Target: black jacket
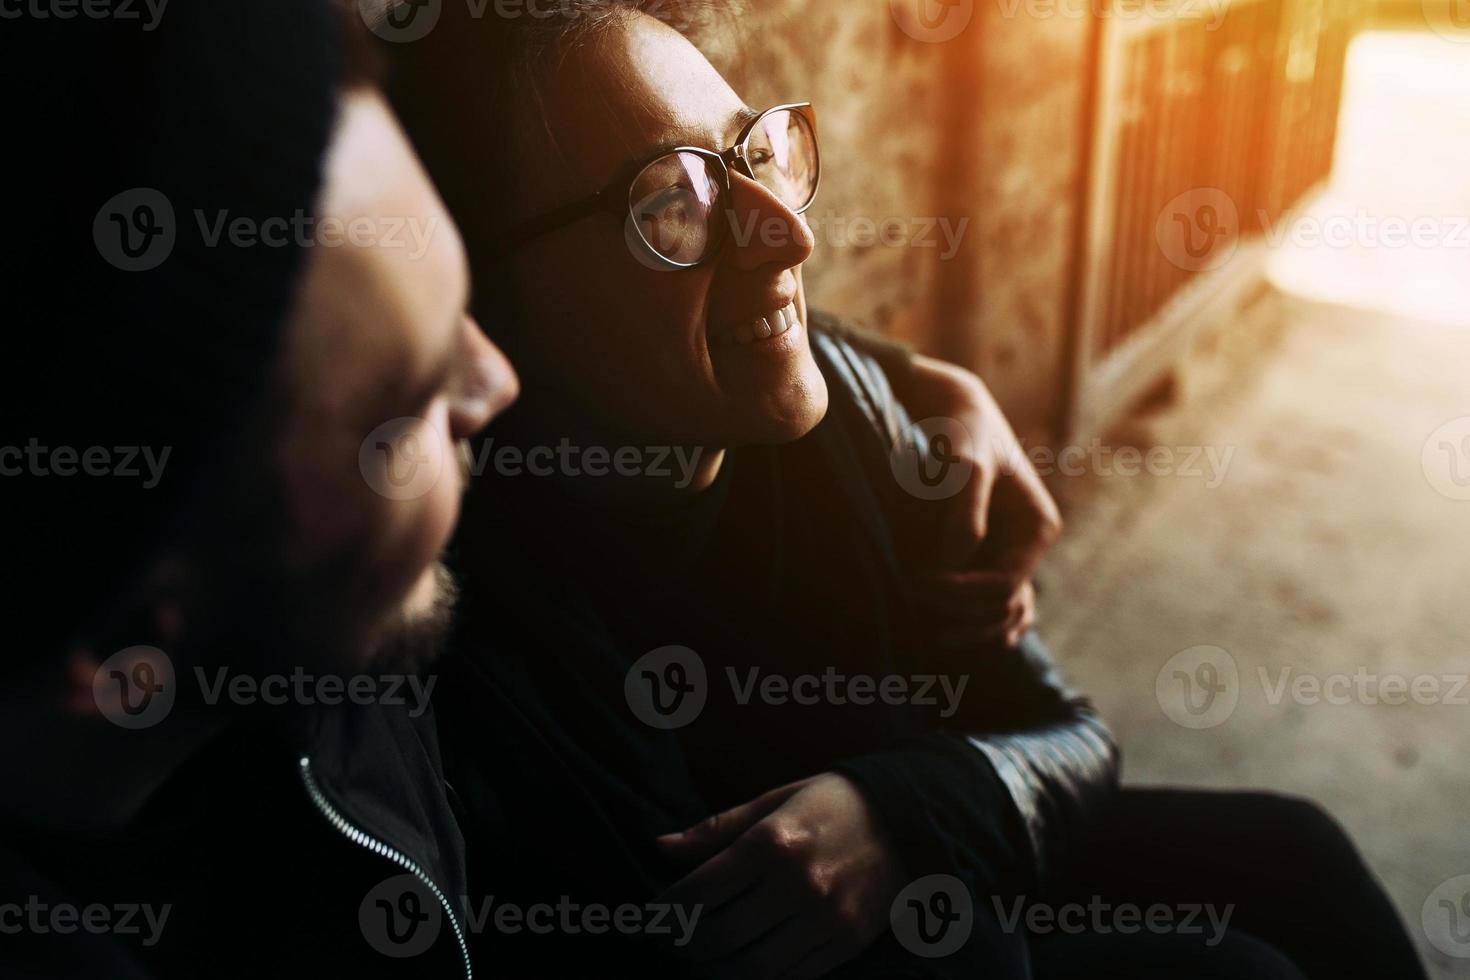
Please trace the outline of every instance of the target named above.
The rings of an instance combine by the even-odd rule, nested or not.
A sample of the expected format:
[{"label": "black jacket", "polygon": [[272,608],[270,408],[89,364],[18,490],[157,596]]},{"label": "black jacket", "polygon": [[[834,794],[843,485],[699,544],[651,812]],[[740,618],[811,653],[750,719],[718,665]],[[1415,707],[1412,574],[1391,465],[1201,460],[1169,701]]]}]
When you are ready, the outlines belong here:
[{"label": "black jacket", "polygon": [[[935,872],[959,877],[975,895],[1035,893],[1117,781],[1117,753],[1110,735],[1084,699],[1063,684],[1044,647],[1032,636],[1017,650],[941,654],[929,638],[946,626],[915,611],[905,536],[924,520],[890,471],[891,454],[910,426],[881,366],[843,337],[841,325],[815,314],[812,347],[830,390],[831,411],[815,431],[790,447],[735,452],[715,488],[685,512],[634,521],[542,481],[485,482],[467,507],[460,562],[465,589],[462,626],[439,702],[448,771],[464,802],[472,894],[505,903],[645,904],[686,870],[668,866],[652,840],[792,779],[829,769],[855,780],[888,828],[914,878]],[[962,710],[945,720],[921,711],[866,712],[818,709],[799,717],[711,700],[695,725],[669,732],[636,722],[624,694],[629,670],[643,653],[693,637],[712,677],[726,667],[768,669],[802,658],[871,673],[962,672],[971,680]],[[557,936],[555,940],[491,930],[476,934],[477,958],[509,976],[681,976],[648,937]],[[1024,962],[1014,936],[992,935],[966,958],[922,965],[885,940],[851,975],[944,976]],[[742,588],[756,595],[749,613],[708,599]]]},{"label": "black jacket", "polygon": [[[284,725],[241,723],[178,771],[128,827],[101,840],[9,828],[0,858],[0,904],[39,907],[44,929],[25,926],[0,941],[0,977],[131,978],[314,977],[469,977],[461,899],[466,892],[462,841],[442,780],[432,714],[413,720],[406,709],[377,706],[323,709]],[[51,910],[90,906],[113,910],[114,932],[60,931],[49,925]],[[143,918],[126,910],[146,905],[164,920],[161,929],[142,929]]]}]

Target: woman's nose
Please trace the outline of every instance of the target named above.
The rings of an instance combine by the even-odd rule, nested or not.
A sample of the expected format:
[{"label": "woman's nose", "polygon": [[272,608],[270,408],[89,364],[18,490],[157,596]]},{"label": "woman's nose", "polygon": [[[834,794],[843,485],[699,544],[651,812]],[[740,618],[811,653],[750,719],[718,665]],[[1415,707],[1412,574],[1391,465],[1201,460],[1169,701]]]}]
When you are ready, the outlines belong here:
[{"label": "woman's nose", "polygon": [[815,237],[804,218],[789,207],[770,189],[753,179],[735,172],[732,176],[730,213],[733,261],[740,268],[753,270],[769,264],[784,269],[798,267],[809,259],[816,247]]}]

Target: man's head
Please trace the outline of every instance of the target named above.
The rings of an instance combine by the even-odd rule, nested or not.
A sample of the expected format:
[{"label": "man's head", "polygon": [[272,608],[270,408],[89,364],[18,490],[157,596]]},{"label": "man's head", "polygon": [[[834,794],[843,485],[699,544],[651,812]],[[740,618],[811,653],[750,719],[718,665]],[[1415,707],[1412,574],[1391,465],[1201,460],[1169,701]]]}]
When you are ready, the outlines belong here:
[{"label": "man's head", "polygon": [[[61,61],[20,91],[29,102],[12,133],[33,151],[29,235],[8,240],[5,287],[24,375],[3,392],[4,444],[36,445],[44,451],[2,477],[8,537],[3,577],[22,669],[58,676],[128,645],[153,644],[186,662],[225,661],[238,671],[265,671],[289,664],[344,672],[378,667],[421,642],[442,611],[446,589],[438,560],[455,523],[462,484],[454,447],[515,398],[515,375],[467,314],[468,274],[459,235],[373,83],[371,53],[326,0],[271,0],[247,5],[195,5],[169,10],[154,32],[128,35],[125,25],[51,21],[14,25],[37,56]],[[381,468],[407,452],[436,471],[407,494],[382,481]],[[112,471],[63,473],[56,450],[108,449]],[[166,461],[152,485],[130,478],[120,464],[126,452]]]},{"label": "man's head", "polygon": [[[697,4],[620,0],[575,0],[539,19],[483,17],[446,7],[439,23],[424,39],[402,45],[394,85],[396,105],[466,233],[474,263],[495,255],[507,278],[495,288],[477,290],[486,301],[515,300],[499,327],[514,331],[508,344],[534,404],[568,405],[629,439],[718,447],[789,442],[811,430],[826,410],[827,390],[808,347],[801,267],[814,248],[814,237],[792,200],[784,200],[768,183],[734,172],[727,201],[730,214],[715,213],[726,247],[693,268],[671,268],[652,259],[632,229],[666,219],[679,239],[689,212],[708,200],[694,166],[668,166],[641,182],[632,176],[667,149],[686,146],[715,152],[729,150],[764,106],[748,107],[688,39],[642,9],[685,12]],[[604,190],[617,208],[594,211],[517,242],[517,227]],[[768,136],[779,152],[785,129]]]}]

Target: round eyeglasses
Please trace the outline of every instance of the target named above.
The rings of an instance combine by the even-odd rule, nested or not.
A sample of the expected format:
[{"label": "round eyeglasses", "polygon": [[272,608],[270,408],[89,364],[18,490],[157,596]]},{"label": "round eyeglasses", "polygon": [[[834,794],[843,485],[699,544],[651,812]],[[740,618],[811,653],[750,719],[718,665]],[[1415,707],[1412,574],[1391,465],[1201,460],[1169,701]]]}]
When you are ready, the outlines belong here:
[{"label": "round eyeglasses", "polygon": [[820,181],[820,160],[814,110],[809,102],[774,107],[759,115],[742,131],[734,146],[722,153],[695,147],[676,147],[620,177],[593,197],[565,206],[516,226],[507,238],[513,249],[594,213],[605,212],[625,220],[629,242],[643,250],[659,266],[680,269],[697,267],[716,257],[734,229],[730,201],[732,190],[732,170],[762,185],[795,214],[802,214],[814,203]]}]

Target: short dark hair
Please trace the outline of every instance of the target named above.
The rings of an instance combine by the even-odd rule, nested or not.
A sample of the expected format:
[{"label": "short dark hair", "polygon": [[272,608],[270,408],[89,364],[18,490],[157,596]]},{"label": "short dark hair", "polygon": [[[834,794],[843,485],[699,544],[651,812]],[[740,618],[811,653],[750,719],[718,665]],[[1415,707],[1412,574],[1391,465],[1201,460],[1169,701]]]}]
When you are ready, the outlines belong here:
[{"label": "short dark hair", "polygon": [[506,222],[496,203],[515,191],[515,176],[521,163],[516,147],[503,140],[517,107],[540,102],[540,73],[579,47],[591,44],[630,16],[650,15],[694,40],[732,24],[736,0],[541,0],[543,6],[555,5],[555,16],[496,17],[490,7],[479,17],[460,4],[445,4],[439,24],[422,40],[398,46],[393,55],[388,90],[394,106],[438,190],[461,229],[471,257],[477,318],[514,360],[516,356],[516,303],[504,264],[500,238]]}]

